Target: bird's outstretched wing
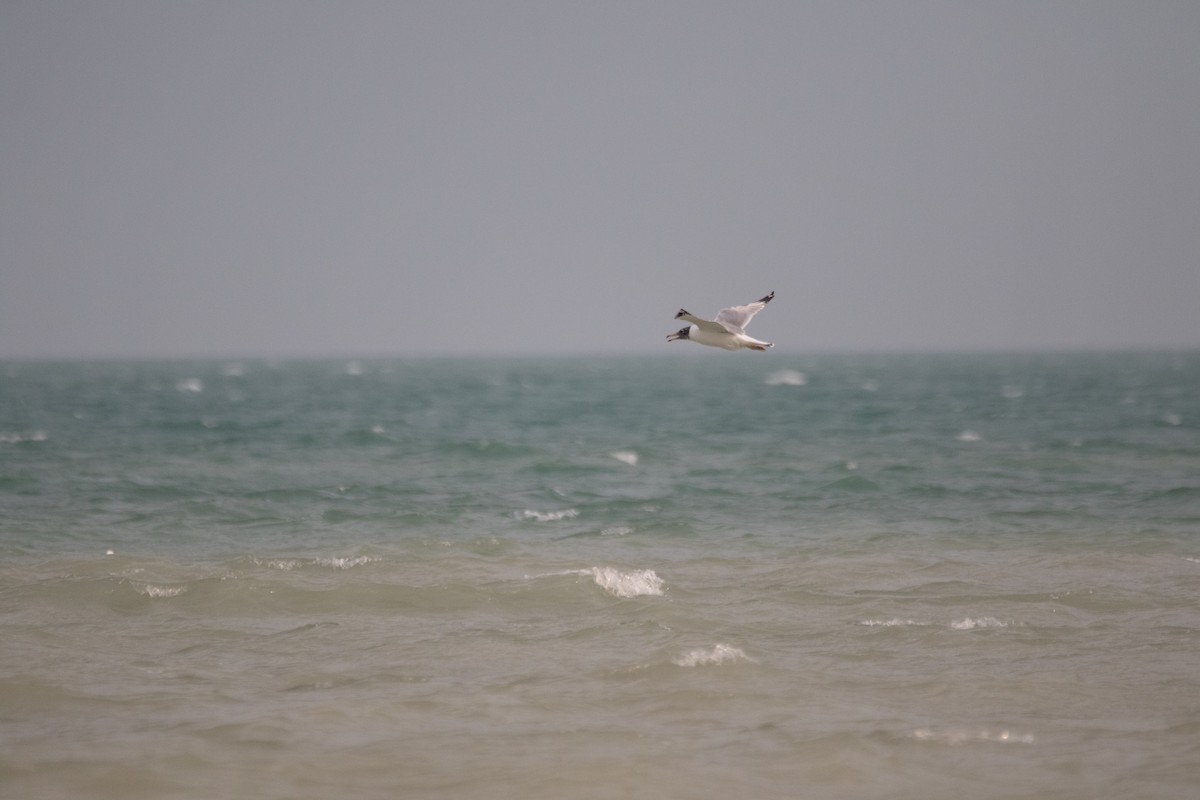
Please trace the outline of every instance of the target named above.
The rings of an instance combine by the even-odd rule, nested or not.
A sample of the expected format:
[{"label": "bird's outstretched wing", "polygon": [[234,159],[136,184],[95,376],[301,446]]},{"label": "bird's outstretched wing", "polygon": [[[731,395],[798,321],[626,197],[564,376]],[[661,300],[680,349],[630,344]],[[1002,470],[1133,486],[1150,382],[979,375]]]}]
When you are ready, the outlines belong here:
[{"label": "bird's outstretched wing", "polygon": [[676,319],[682,319],[696,326],[701,330],[716,334],[725,334],[729,332],[727,327],[718,322],[697,317],[684,309],[681,309],[675,316]]},{"label": "bird's outstretched wing", "polygon": [[748,304],[722,309],[716,316],[715,322],[731,333],[744,333],[746,327],[754,316],[766,306],[774,297],[774,291],[757,301]]}]

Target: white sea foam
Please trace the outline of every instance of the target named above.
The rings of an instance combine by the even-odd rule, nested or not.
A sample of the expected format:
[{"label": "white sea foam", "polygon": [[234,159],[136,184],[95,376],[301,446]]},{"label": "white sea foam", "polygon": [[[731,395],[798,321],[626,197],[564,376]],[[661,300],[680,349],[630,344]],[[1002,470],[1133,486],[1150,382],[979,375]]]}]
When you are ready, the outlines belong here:
[{"label": "white sea foam", "polygon": [[984,742],[1030,744],[1034,743],[1034,736],[1028,733],[1017,734],[1005,729],[996,730],[980,729],[975,730],[967,729],[953,729],[942,731],[937,731],[926,728],[920,728],[913,731],[912,736],[919,741],[928,741],[953,745],[959,745],[974,742]]},{"label": "white sea foam", "polygon": [[909,619],[891,618],[893,619],[870,619],[861,621],[859,624],[870,627],[891,627],[914,626],[920,626],[928,624]]},{"label": "white sea foam", "polygon": [[313,563],[318,566],[336,569],[349,569],[371,563],[375,563],[381,561],[380,557],[360,556],[355,557],[337,557],[319,558],[315,559]]},{"label": "white sea foam", "polygon": [[193,377],[180,380],[175,387],[177,391],[184,392],[198,393],[204,391],[204,383],[198,378]]},{"label": "white sea foam", "polygon": [[255,564],[266,568],[284,571],[291,571],[301,569],[307,566],[313,566],[337,569],[349,569],[381,561],[380,557],[362,556],[355,557],[322,557],[309,560],[280,558],[272,559],[253,559]]},{"label": "white sea foam", "polygon": [[49,438],[47,432],[40,430],[36,430],[28,433],[0,434],[0,444],[14,444],[24,442],[41,442],[45,441]]},{"label": "white sea foam", "polygon": [[806,375],[802,372],[790,369],[780,369],[768,374],[764,380],[765,384],[771,386],[779,386],[783,385],[796,386],[802,386],[806,384],[807,380]]},{"label": "white sea foam", "polygon": [[163,586],[148,584],[137,590],[142,594],[151,598],[168,598],[180,596],[188,590],[185,586]]},{"label": "white sea foam", "polygon": [[532,509],[526,509],[516,515],[520,519],[532,520],[540,522],[547,522],[558,521],[578,517],[579,513],[576,509],[569,509],[558,511],[540,511]]},{"label": "white sea foam", "polygon": [[1005,385],[1002,391],[1002,395],[1007,399],[1019,399],[1023,397],[1025,393],[1023,387],[1016,385]]},{"label": "white sea foam", "polygon": [[961,442],[976,442],[981,441],[982,437],[980,434],[972,430],[962,430],[956,437],[957,440]]},{"label": "white sea foam", "polygon": [[727,644],[719,643],[708,649],[700,648],[691,650],[672,660],[673,664],[683,667],[690,667],[712,665],[718,665],[731,662],[753,662],[742,649]]},{"label": "white sea foam", "polygon": [[641,596],[663,596],[663,580],[651,569],[622,572],[612,567],[594,567],[583,574],[591,574],[596,584],[609,593],[617,597],[626,598]]},{"label": "white sea foam", "polygon": [[525,575],[526,579],[569,575],[574,576],[587,576],[592,578],[596,584],[614,596],[625,598],[641,596],[660,596],[664,594],[663,581],[652,569],[623,572],[611,567],[593,567],[585,569],[576,569],[533,575]]},{"label": "white sea foam", "polygon": [[621,451],[614,451],[608,455],[613,458],[631,466],[637,465],[638,461],[638,454],[633,451],[623,450]]},{"label": "white sea foam", "polygon": [[270,569],[276,569],[285,571],[289,571],[303,567],[303,562],[293,559],[275,559],[260,563]]},{"label": "white sea foam", "polygon": [[951,628],[958,630],[971,630],[985,628],[1003,628],[1008,627],[1010,623],[988,616],[989,617],[972,618],[968,617],[951,623]]}]

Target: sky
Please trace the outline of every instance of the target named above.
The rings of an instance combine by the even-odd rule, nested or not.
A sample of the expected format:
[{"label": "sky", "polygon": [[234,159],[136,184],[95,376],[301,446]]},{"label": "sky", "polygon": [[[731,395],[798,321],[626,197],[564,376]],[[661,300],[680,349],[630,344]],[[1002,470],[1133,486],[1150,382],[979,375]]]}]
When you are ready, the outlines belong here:
[{"label": "sky", "polygon": [[1200,334],[1200,3],[1079,1],[931,2],[630,0],[233,1],[5,0],[0,1],[0,358],[669,354],[696,345],[665,341],[680,306],[702,316],[777,292],[748,332],[777,344],[768,355],[711,351],[711,357],[769,357],[783,352],[1196,348]]}]

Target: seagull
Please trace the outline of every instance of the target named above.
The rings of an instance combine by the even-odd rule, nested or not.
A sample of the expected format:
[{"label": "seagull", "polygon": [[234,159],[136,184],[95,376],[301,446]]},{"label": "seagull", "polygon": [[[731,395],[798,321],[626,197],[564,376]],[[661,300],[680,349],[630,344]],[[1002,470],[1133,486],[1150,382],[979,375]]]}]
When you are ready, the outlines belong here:
[{"label": "seagull", "polygon": [[701,344],[734,351],[744,348],[760,351],[773,347],[772,343],[760,341],[746,335],[745,328],[754,316],[766,306],[774,297],[774,291],[757,301],[743,305],[725,308],[718,312],[715,321],[698,318],[682,308],[675,316],[676,319],[683,319],[692,324],[666,336],[668,341],[689,340]]}]

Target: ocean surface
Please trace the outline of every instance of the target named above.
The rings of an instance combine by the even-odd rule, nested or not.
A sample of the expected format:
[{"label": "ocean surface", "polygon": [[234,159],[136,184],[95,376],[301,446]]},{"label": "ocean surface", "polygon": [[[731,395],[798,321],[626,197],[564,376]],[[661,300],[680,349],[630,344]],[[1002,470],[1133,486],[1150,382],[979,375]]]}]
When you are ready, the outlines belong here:
[{"label": "ocean surface", "polygon": [[0,796],[33,798],[1195,798],[1200,781],[1200,352],[853,356],[694,351],[649,358],[0,363]]}]

